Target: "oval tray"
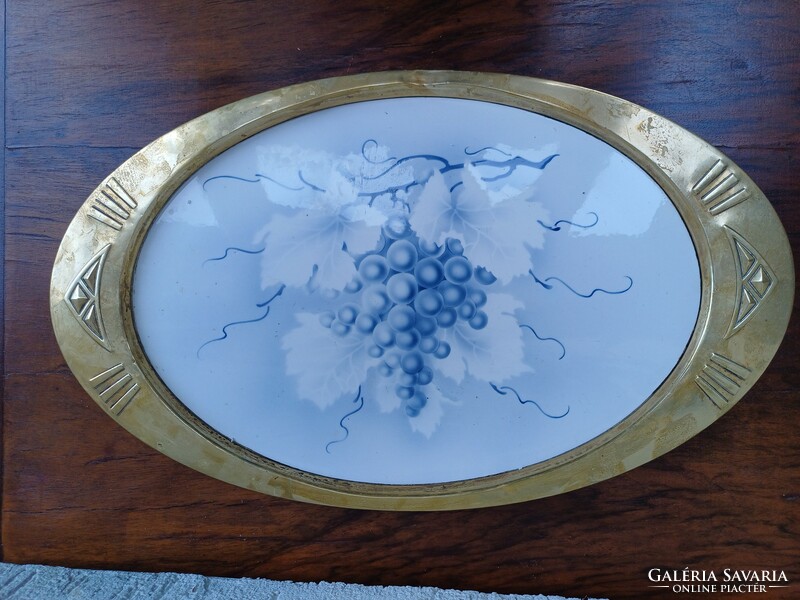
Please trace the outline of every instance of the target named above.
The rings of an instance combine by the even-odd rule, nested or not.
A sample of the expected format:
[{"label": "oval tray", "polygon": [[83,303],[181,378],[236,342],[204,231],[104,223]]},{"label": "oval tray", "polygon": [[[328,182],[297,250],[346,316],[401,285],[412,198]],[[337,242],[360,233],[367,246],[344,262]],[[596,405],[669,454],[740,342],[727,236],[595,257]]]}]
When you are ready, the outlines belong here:
[{"label": "oval tray", "polygon": [[242,487],[297,500],[358,508],[437,510],[505,504],[566,492],[627,471],[679,445],[728,411],[762,374],[786,331],[795,283],[787,237],[768,201],[747,175],[716,149],[669,121],[630,102],[576,86],[516,76],[454,72],[388,72],[315,81],[254,96],[206,114],[159,138],[113,171],[83,204],[62,240],[52,276],[51,311],[57,339],[68,364],[88,393],[116,421],[147,444],[190,467]]}]

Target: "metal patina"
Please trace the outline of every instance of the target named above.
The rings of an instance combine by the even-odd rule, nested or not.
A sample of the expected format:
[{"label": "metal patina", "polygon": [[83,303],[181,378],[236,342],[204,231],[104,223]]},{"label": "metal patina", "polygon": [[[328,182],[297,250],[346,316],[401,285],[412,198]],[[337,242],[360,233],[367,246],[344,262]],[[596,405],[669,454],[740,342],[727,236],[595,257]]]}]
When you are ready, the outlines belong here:
[{"label": "metal patina", "polygon": [[[743,171],[712,146],[659,115],[621,99],[571,85],[510,75],[437,71],[410,71],[365,74],[310,82],[261,94],[215,110],[174,130],[138,152],[106,178],[81,207],[61,243],[52,276],[50,304],[55,333],[68,364],[89,395],[119,424],[155,449],[203,473],[246,488],[291,499],[354,508],[398,510],[444,510],[499,505],[563,493],[623,473],[666,452],[698,433],[733,407],[766,368],[785,333],[792,304],[795,275],[786,234],[765,196]],[[319,476],[282,465],[252,452],[215,431],[193,415],[158,377],[139,341],[131,309],[133,269],[145,235],[161,209],[187,177],[211,159],[246,138],[289,119],[331,107],[361,101],[412,96],[462,98],[512,106],[551,117],[598,137],[632,159],[660,185],[681,215],[693,241],[700,267],[702,292],[698,321],[685,351],[667,379],[639,408],[605,433],[567,453],[529,467],[492,476],[435,485],[394,485],[359,483]],[[753,266],[741,264],[745,254],[762,269],[757,294],[752,293]]]}]

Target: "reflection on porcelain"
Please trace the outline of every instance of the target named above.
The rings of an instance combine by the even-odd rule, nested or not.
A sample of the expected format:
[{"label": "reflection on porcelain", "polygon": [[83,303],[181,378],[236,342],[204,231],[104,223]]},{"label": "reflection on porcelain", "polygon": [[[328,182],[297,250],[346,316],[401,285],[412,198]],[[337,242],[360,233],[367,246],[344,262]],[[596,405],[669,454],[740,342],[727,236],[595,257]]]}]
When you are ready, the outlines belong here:
[{"label": "reflection on porcelain", "polygon": [[176,192],[149,231],[138,260],[134,282],[134,316],[143,347],[159,375],[184,404],[211,427],[257,453],[305,471],[347,480],[398,484],[435,483],[486,476],[534,464],[573,449],[613,427],[643,403],[673,369],[694,330],[700,298],[700,275],[694,247],[678,212],[663,191],[640,167],[609,145],[569,125],[524,110],[477,101],[440,98],[400,98],[350,104],[305,115],[259,133],[205,164]]}]

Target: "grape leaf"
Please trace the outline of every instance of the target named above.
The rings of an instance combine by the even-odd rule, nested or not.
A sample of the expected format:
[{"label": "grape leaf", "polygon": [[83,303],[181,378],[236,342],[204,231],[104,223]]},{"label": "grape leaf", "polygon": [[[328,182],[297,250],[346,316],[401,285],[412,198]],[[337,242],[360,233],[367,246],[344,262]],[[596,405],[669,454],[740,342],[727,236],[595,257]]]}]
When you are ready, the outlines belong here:
[{"label": "grape leaf", "polygon": [[440,330],[443,339],[451,345],[451,354],[444,359],[435,361],[432,366],[439,372],[460,384],[466,374],[483,381],[501,382],[507,379],[533,370],[524,362],[522,330],[512,312],[524,307],[519,301],[507,294],[489,294],[483,310],[487,313],[488,323],[485,328],[478,330],[472,329],[467,322],[460,320],[450,329]]},{"label": "grape leaf", "polygon": [[420,389],[427,395],[427,403],[420,411],[416,417],[409,417],[409,422],[413,431],[422,434],[429,439],[438,427],[444,414],[444,404],[457,404],[457,403],[445,397],[436,385],[428,385]]},{"label": "grape leaf", "polygon": [[324,206],[337,207],[352,203],[357,197],[370,206],[391,212],[404,203],[408,188],[414,186],[415,181],[413,165],[400,162],[392,156],[388,147],[379,144],[374,140],[365,140],[359,154],[351,153],[344,156],[294,145],[290,146],[274,145],[258,151],[259,174],[256,175],[271,202],[283,206],[308,208]]},{"label": "grape leaf", "polygon": [[[429,438],[437,430],[444,413],[445,404],[457,405],[458,403],[445,397],[435,384],[432,384],[418,388],[427,396],[427,403],[420,411],[416,417],[407,417],[412,430]],[[372,372],[363,386],[363,396],[366,402],[375,402],[382,413],[390,413],[402,408],[405,403],[393,392],[397,381],[393,378],[386,378]]]},{"label": "grape leaf", "polygon": [[321,408],[329,406],[344,395],[353,395],[365,379],[371,360],[366,352],[365,338],[356,334],[338,337],[329,329],[320,324],[318,316],[310,313],[299,313],[296,317],[300,325],[283,336],[282,345],[286,353],[286,374],[297,378],[297,392],[300,397],[311,401]]},{"label": "grape leaf", "polygon": [[543,229],[537,226],[537,220],[548,218],[546,212],[540,205],[529,200],[530,192],[524,190],[510,197],[490,191],[471,166],[466,166],[462,180],[463,184],[448,188],[443,176],[437,172],[429,179],[414,205],[409,221],[413,229],[425,241],[442,244],[450,237],[459,239],[464,247],[464,254],[474,265],[488,268],[504,285],[516,276],[526,274],[532,266],[529,247],[540,248],[544,242]]},{"label": "grape leaf", "polygon": [[389,413],[393,412],[402,406],[403,402],[395,393],[396,381],[394,377],[389,378],[381,376],[373,370],[367,378],[363,385],[363,396],[366,402],[375,402],[382,413]]},{"label": "grape leaf", "polygon": [[357,274],[352,254],[361,254],[375,249],[379,241],[384,217],[366,206],[350,205],[337,210],[326,209],[298,211],[290,215],[275,215],[259,236],[264,239],[265,250],[261,278],[262,287],[284,284],[291,287],[302,287],[313,277],[316,285],[324,289],[342,290]]},{"label": "grape leaf", "polygon": [[360,191],[356,176],[361,171],[364,160],[352,154],[344,157],[323,151],[297,146],[270,145],[267,149],[260,148],[258,152],[259,179],[270,201],[275,204],[291,207],[310,208],[324,206],[335,207],[352,203]]}]

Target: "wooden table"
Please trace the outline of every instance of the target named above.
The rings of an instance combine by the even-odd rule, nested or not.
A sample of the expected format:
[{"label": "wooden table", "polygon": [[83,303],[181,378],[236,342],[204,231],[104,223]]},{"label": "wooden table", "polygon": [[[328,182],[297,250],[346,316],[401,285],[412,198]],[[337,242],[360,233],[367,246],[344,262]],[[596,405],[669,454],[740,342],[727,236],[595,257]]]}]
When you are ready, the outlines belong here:
[{"label": "wooden table", "polygon": [[760,597],[789,598],[800,594],[800,406],[799,329],[796,317],[775,361],[750,393],[727,416],[673,452],[623,476],[565,495],[506,507],[446,513],[384,513],[320,507],[260,496],[202,476],[155,452],[115,425],[82,391],[60,356],[48,319],[49,272],[65,227],[88,194],[106,174],[146,143],[194,116],[251,94],[316,78],[387,69],[432,68],[497,71],[555,79],[598,89],[652,108],[719,147],[751,175],[777,208],[796,250],[800,245],[800,4],[793,0],[615,1],[587,0],[539,2],[257,2],[6,0],[4,363],[2,521],[2,560],[105,569],[172,570],[217,575],[435,586],[503,592],[606,596],[614,598],[668,597],[669,591],[648,589],[647,572],[651,567],[785,570],[793,585]]}]

